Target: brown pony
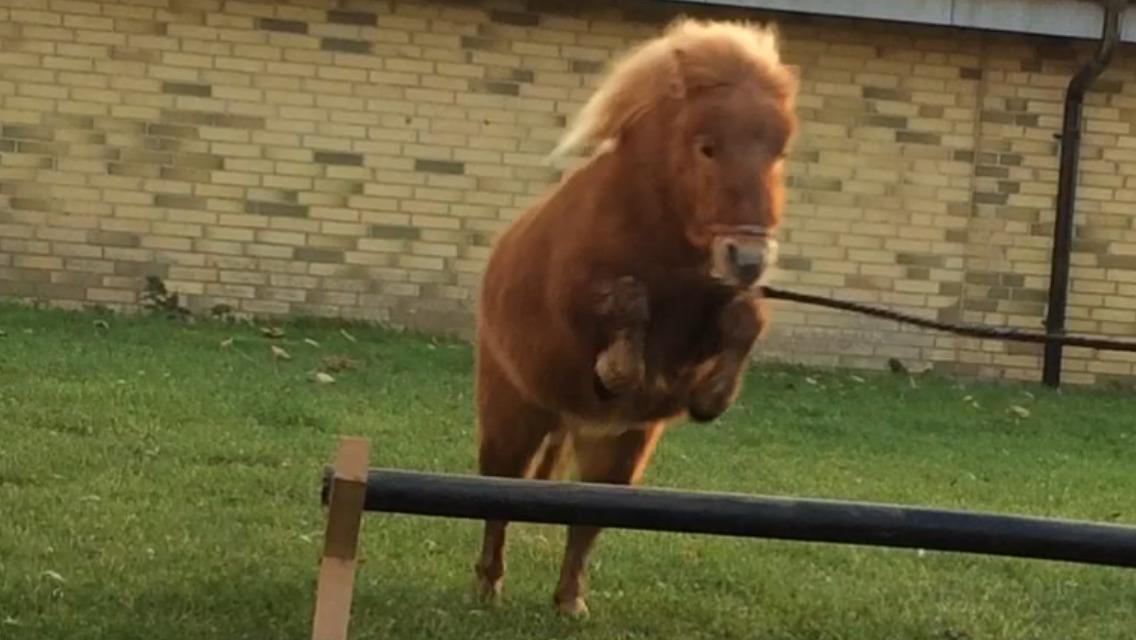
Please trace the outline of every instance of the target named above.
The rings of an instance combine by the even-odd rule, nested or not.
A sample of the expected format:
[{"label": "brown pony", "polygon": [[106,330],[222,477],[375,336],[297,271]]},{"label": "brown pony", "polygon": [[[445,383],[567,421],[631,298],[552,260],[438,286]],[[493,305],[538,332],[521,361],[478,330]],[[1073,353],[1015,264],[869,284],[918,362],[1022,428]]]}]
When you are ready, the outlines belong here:
[{"label": "brown pony", "polygon": [[[556,156],[583,144],[595,145],[593,156],[501,234],[488,261],[479,297],[476,374],[480,471],[482,475],[555,479],[571,459],[581,481],[628,484],[638,483],[666,426],[685,417],[704,423],[719,417],[734,402],[750,352],[766,324],[754,286],[773,261],[783,202],[783,162],[795,125],[796,73],[780,61],[776,33],[753,24],[680,19],[615,62],[552,154]],[[587,558],[600,528],[571,526],[554,600],[560,613],[585,615],[584,580]],[[506,521],[487,521],[476,575],[480,596],[496,601],[503,583]]]}]

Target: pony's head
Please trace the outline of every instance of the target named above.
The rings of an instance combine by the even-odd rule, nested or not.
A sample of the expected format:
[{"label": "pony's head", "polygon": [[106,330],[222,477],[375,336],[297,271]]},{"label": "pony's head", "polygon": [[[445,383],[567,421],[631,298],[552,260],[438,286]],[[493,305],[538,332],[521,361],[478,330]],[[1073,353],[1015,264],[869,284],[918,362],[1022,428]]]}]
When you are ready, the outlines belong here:
[{"label": "pony's head", "polygon": [[774,234],[781,221],[784,189],[782,170],[787,147],[797,126],[793,108],[799,80],[793,68],[781,63],[775,29],[747,23],[680,19],[669,25],[661,36],[644,42],[614,62],[603,81],[565,133],[552,155],[559,155],[583,144],[597,145],[596,153],[614,153],[628,159],[666,201],[665,211],[676,217],[688,245],[702,258],[712,276],[735,287],[751,287],[775,261],[777,245]]}]

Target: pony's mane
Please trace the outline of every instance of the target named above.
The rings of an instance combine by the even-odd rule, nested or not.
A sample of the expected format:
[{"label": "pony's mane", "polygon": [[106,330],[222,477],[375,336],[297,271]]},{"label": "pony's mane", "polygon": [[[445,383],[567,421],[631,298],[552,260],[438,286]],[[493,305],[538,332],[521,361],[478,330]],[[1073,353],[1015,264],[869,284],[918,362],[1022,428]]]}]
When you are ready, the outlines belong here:
[{"label": "pony's mane", "polygon": [[794,76],[781,64],[776,27],[741,21],[709,21],[681,18],[669,24],[660,36],[641,43],[613,61],[600,84],[565,131],[549,158],[558,158],[586,144],[597,145],[597,152],[613,148],[620,131],[668,97],[680,96],[695,88],[735,84],[758,75],[778,99],[789,99]]}]

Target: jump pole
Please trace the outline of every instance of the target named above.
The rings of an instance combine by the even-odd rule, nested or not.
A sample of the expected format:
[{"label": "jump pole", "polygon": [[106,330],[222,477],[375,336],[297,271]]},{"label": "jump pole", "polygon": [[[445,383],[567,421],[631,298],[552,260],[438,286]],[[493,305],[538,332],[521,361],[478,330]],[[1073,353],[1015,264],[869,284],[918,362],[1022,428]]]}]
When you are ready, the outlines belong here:
[{"label": "jump pole", "polygon": [[363,438],[341,438],[336,464],[323,470],[320,502],[329,508],[313,620],[312,640],[346,640],[354,587],[358,538],[364,511],[482,520],[497,519],[518,522],[570,525],[579,524],[604,527],[961,552],[1131,568],[1136,568],[1136,526],[876,503],[760,496],[574,482],[534,480],[369,468],[369,443]]},{"label": "jump pole", "polygon": [[358,539],[362,521],[370,455],[370,445],[364,438],[346,437],[341,439],[335,465],[324,476],[324,504],[328,507],[324,541],[315,599],[312,633],[312,640],[346,640],[355,580]]},{"label": "jump pole", "polygon": [[[875,503],[685,491],[576,482],[533,480],[381,469],[367,471],[364,511],[482,520],[497,519],[521,522],[567,525],[578,524],[613,528],[663,531],[958,552],[1136,568],[1136,527],[1092,522]],[[327,488],[332,471],[325,470],[323,500],[328,500]]]}]

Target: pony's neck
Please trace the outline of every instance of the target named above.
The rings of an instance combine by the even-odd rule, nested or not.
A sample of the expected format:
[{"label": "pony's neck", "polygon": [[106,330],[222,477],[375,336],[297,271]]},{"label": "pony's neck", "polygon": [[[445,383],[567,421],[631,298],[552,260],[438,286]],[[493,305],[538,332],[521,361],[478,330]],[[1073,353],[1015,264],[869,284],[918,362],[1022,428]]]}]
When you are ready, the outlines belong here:
[{"label": "pony's neck", "polygon": [[635,234],[637,243],[646,251],[669,263],[682,264],[699,259],[686,236],[685,222],[692,213],[669,166],[670,152],[663,147],[665,136],[653,140],[624,140],[620,146],[608,151],[606,178],[609,192],[620,199],[619,206],[629,231]]}]

